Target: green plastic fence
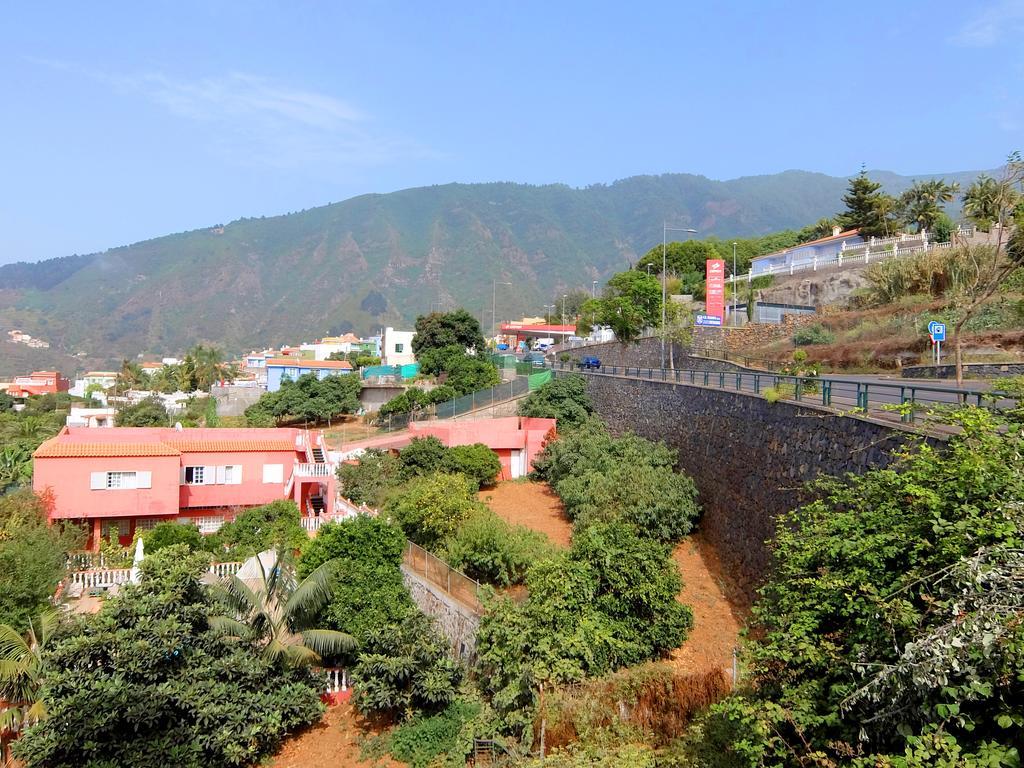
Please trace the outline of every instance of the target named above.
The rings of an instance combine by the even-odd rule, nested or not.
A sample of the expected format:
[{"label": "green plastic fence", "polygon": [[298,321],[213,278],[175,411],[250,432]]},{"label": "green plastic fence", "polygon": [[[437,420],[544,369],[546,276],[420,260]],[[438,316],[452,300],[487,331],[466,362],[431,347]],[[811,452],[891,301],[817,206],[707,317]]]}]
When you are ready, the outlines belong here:
[{"label": "green plastic fence", "polygon": [[528,387],[530,391],[532,391],[538,388],[552,379],[552,370],[545,370],[540,372],[532,374],[528,376]]}]

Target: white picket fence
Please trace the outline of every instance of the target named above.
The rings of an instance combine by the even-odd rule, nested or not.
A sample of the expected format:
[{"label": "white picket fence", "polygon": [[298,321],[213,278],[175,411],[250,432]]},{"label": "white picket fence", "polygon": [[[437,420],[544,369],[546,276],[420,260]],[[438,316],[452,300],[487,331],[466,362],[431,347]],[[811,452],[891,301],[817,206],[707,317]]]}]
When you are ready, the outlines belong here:
[{"label": "white picket fence", "polygon": [[[68,576],[68,584],[74,586],[80,586],[82,590],[107,589],[129,583],[131,579],[131,568],[98,568],[92,569],[71,571]],[[243,562],[217,562],[210,565],[208,572],[219,578],[224,578],[237,573],[242,566]]]}]

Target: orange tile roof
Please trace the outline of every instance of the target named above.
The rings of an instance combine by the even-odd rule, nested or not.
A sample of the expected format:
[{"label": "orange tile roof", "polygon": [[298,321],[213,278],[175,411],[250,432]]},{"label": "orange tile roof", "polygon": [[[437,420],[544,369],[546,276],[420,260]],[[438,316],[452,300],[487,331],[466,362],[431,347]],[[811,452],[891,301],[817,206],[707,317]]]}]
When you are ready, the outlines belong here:
[{"label": "orange tile roof", "polygon": [[166,442],[168,446],[173,446],[181,452],[237,452],[278,451],[296,451],[294,440],[287,439],[238,439],[220,440],[182,437],[181,439],[167,438]]},{"label": "orange tile roof", "polygon": [[52,438],[42,444],[32,455],[36,458],[114,457],[134,457],[179,456],[180,451],[169,445],[157,442],[123,443],[85,443],[66,441]]}]

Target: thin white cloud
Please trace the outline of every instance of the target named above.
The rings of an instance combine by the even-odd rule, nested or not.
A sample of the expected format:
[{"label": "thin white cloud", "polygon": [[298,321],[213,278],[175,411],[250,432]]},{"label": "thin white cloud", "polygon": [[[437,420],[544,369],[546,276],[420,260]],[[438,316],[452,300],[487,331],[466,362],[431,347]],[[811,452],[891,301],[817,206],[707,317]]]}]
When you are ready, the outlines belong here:
[{"label": "thin white cloud", "polygon": [[280,168],[314,168],[328,170],[346,166],[379,166],[414,158],[435,157],[439,155],[408,139],[390,135],[374,126],[372,118],[361,109],[341,98],[253,74],[236,72],[193,79],[175,77],[162,72],[115,74],[87,69],[67,62],[36,59],[38,63],[63,71],[77,72],[128,95],[141,97],[181,119],[210,126],[209,145],[212,150],[241,165],[255,164]]},{"label": "thin white cloud", "polygon": [[1007,36],[1015,36],[1024,30],[1024,0],[1000,0],[987,8],[980,14],[965,24],[952,39],[953,44],[969,47],[988,47],[994,45]]}]

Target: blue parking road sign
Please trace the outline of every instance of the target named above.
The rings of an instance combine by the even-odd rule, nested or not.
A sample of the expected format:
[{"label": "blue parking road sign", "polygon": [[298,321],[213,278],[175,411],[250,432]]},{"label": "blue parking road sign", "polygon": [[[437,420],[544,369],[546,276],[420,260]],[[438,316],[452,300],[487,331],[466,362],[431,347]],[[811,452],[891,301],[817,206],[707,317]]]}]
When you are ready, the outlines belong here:
[{"label": "blue parking road sign", "polygon": [[931,338],[933,342],[941,342],[946,340],[946,324],[933,321],[929,325],[929,330]]}]

